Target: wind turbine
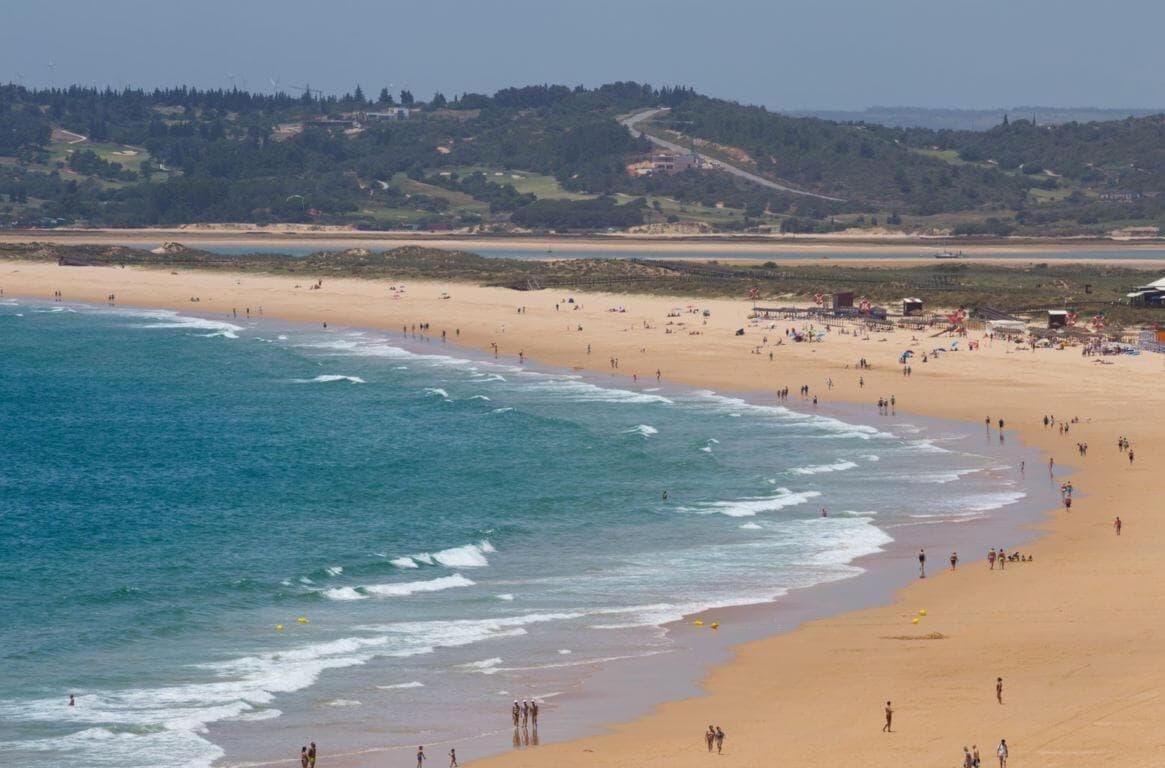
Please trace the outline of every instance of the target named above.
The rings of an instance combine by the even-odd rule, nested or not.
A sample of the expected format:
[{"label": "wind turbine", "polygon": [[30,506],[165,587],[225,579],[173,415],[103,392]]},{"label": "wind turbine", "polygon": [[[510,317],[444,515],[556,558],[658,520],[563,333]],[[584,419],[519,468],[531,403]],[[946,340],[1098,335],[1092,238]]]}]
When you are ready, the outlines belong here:
[{"label": "wind turbine", "polygon": [[277,94],[281,93],[280,88],[280,76],[276,75],[278,76],[273,77],[269,77],[268,79],[273,89],[273,94]]}]

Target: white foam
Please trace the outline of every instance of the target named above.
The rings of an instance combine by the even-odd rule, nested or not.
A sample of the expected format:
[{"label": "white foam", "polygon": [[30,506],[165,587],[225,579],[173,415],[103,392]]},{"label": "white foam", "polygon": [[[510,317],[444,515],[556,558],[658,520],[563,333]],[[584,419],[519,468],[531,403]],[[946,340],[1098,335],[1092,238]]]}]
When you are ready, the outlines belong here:
[{"label": "white foam", "polygon": [[324,707],[337,708],[349,708],[362,706],[361,701],[355,700],[339,698],[325,702],[321,705]]},{"label": "white foam", "polygon": [[511,407],[503,407],[501,408],[492,409],[491,413],[496,414],[501,414],[515,410]]},{"label": "white foam", "polygon": [[328,383],[342,381],[347,381],[354,384],[362,384],[366,383],[364,379],[355,376],[351,376],[334,374],[323,374],[310,379],[292,379],[296,383]]},{"label": "white foam", "polygon": [[421,581],[364,585],[356,587],[347,586],[323,590],[322,594],[329,599],[340,601],[348,601],[366,599],[370,597],[402,597],[416,594],[436,592],[454,588],[474,586],[475,582],[459,574]]},{"label": "white foam", "polygon": [[391,564],[399,568],[414,569],[419,567],[418,563],[413,558],[406,556],[402,556],[390,560]]},{"label": "white foam", "polygon": [[490,401],[492,399],[487,396],[483,395],[474,395],[468,399],[473,400]]},{"label": "white foam", "polygon": [[843,471],[857,467],[856,463],[846,460],[841,460],[830,464],[816,465],[792,468],[789,471],[794,474],[803,475],[810,475]]},{"label": "white foam", "polygon": [[499,657],[493,657],[488,659],[456,665],[464,669],[486,673],[488,674],[494,668],[503,663],[503,659]]},{"label": "white foam", "polygon": [[523,388],[529,392],[551,395],[555,398],[575,402],[599,403],[642,404],[656,403],[663,404],[672,404],[673,400],[659,395],[636,392],[615,388],[602,387],[582,381],[561,376],[528,382]]},{"label": "white foam", "polygon": [[[205,768],[223,756],[222,749],[200,737],[211,723],[235,719],[263,720],[279,717],[279,710],[266,707],[277,694],[297,691],[312,685],[323,671],[362,664],[383,651],[387,638],[360,638],[352,637],[238,658],[223,662],[193,666],[214,675],[210,681],[161,687],[90,692],[77,698],[77,705],[66,713],[71,724],[91,726],[62,736],[4,744],[4,752],[16,749],[60,754],[59,765],[107,765],[131,768],[146,768],[159,765]],[[0,721],[57,722],[63,716],[60,698],[26,701],[0,701]]]},{"label": "white foam", "polygon": [[876,462],[880,460],[879,456],[875,454],[868,454],[861,457],[863,459],[869,462]]},{"label": "white foam", "polygon": [[508,601],[512,601],[515,599],[513,594],[509,593],[504,593],[496,595],[497,600]]},{"label": "white foam", "polygon": [[329,599],[340,601],[349,601],[366,599],[367,595],[358,592],[355,588],[348,586],[332,588],[323,591],[323,595]]},{"label": "white foam", "polygon": [[637,434],[645,438],[647,438],[652,435],[658,434],[658,429],[650,425],[640,424],[623,431],[623,434]]},{"label": "white foam", "polygon": [[559,649],[558,652],[559,655],[569,655],[573,652],[569,649]]},{"label": "white foam", "polygon": [[496,551],[490,542],[483,541],[476,544],[471,544],[439,551],[431,554],[432,560],[442,566],[452,568],[462,568],[485,567],[490,564],[484,555]]},{"label": "white foam", "polygon": [[334,577],[343,574],[343,566],[333,566],[325,568],[325,572],[329,575]]},{"label": "white foam", "polygon": [[413,681],[404,683],[377,686],[378,689],[385,690],[412,689],[425,687],[423,683],[419,681]]},{"label": "white foam", "polygon": [[424,388],[424,391],[428,395],[441,397],[446,400],[450,400],[448,393],[445,389],[437,387]]},{"label": "white foam", "polygon": [[244,330],[244,327],[223,321],[181,315],[175,312],[163,310],[154,311],[138,311],[122,312],[134,316],[141,317],[154,321],[147,325],[139,326],[144,329],[159,330],[163,329],[200,330],[210,331],[205,337],[223,337],[233,339],[238,339],[237,333]]},{"label": "white foam", "polygon": [[754,522],[750,522],[738,526],[742,529],[753,530],[758,530],[762,529],[762,526]]},{"label": "white foam", "polygon": [[794,492],[787,488],[777,488],[776,496],[754,497],[725,501],[712,502],[692,507],[682,507],[677,511],[701,514],[712,514],[717,513],[732,517],[750,517],[761,513],[774,511],[787,507],[803,504],[814,498],[821,496],[821,492],[815,491]]}]

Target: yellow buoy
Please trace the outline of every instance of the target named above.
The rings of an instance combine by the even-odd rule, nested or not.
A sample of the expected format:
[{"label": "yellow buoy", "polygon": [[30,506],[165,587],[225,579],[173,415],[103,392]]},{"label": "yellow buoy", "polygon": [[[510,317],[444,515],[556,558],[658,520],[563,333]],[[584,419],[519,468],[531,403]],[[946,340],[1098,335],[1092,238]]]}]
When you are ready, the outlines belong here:
[{"label": "yellow buoy", "polygon": [[922,608],[919,612],[920,617],[921,616],[926,616],[927,614],[927,610]]},{"label": "yellow buoy", "polygon": [[917,625],[919,622],[919,618],[916,617],[912,619],[912,624],[913,624]]},{"label": "yellow buoy", "polygon": [[299,617],[298,619],[297,617],[297,622],[301,624],[305,624],[309,623],[309,622],[308,618],[304,617]]},{"label": "yellow buoy", "polygon": [[718,629],[719,625],[719,623],[717,622],[713,622],[710,624],[710,628],[714,629]]},{"label": "yellow buoy", "polygon": [[704,624],[705,623],[701,620],[696,620],[692,623],[696,626],[703,626]]},{"label": "yellow buoy", "polygon": [[277,631],[282,631],[284,630],[284,626],[282,624],[279,624],[275,626]]}]

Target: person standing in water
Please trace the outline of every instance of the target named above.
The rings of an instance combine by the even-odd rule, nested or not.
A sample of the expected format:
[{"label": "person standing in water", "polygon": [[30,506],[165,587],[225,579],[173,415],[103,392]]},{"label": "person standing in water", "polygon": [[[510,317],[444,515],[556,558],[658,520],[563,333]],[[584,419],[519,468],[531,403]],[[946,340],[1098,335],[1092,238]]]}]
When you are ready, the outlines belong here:
[{"label": "person standing in water", "polygon": [[308,759],[308,764],[309,768],[316,768],[317,750],[315,742],[310,742],[309,748],[307,753]]},{"label": "person standing in water", "polygon": [[925,571],[926,557],[924,549],[920,549],[918,557],[919,565],[919,578],[922,579],[926,578]]},{"label": "person standing in water", "polygon": [[[70,693],[67,706],[71,707],[75,706],[75,695]],[[1118,535],[1119,533],[1119,517],[1118,519]]]},{"label": "person standing in water", "polygon": [[424,752],[424,746],[419,746],[416,756],[417,762],[417,768],[423,768],[423,763],[427,758]]},{"label": "person standing in water", "polygon": [[955,571],[957,566],[958,558],[957,552],[952,552],[950,559],[950,567],[951,571]]},{"label": "person standing in water", "polygon": [[518,700],[514,700],[512,708],[512,714],[513,724],[516,729],[519,725],[521,709]]},{"label": "person standing in water", "polygon": [[533,727],[536,730],[538,726],[538,721],[539,709],[537,701],[531,698],[530,709],[530,715]]},{"label": "person standing in water", "polygon": [[451,748],[449,753],[450,761],[450,768],[458,768],[458,763],[455,749]]}]

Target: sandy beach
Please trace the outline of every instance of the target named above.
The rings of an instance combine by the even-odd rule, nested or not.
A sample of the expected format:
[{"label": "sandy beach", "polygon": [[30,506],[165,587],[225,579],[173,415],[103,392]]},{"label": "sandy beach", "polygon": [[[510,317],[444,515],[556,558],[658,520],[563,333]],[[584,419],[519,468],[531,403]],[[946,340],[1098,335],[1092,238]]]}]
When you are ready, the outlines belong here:
[{"label": "sandy beach", "polygon": [[[921,354],[950,341],[900,330],[866,337],[830,332],[821,344],[774,344],[793,323],[778,321],[772,329],[748,325],[748,302],[547,291],[525,293],[460,284],[408,281],[403,294],[389,281],[328,280],[316,291],[305,278],[104,267],[71,268],[42,263],[0,261],[0,286],[5,294],[101,303],[114,293],[118,304],[222,315],[247,312],[307,323],[379,328],[392,332],[426,321],[438,337],[515,360],[519,353],[544,364],[609,372],[624,387],[634,376],[733,391],[765,391],[808,384],[820,399],[868,404],[873,420],[877,398],[894,395],[900,410],[976,423],[1006,421],[1006,437],[1038,446],[1061,468],[1071,467],[1077,496],[1070,512],[1051,510],[1031,561],[989,571],[984,558],[989,541],[977,552],[961,552],[959,570],[947,573],[942,525],[928,547],[931,576],[901,591],[894,604],[811,622],[793,632],[744,645],[702,682],[706,695],[662,705],[640,720],[613,726],[609,734],[476,761],[501,766],[695,766],[723,760],[738,766],[775,762],[815,766],[961,765],[963,747],[977,744],[986,765],[996,765],[995,747],[1003,737],[1012,750],[1009,765],[1054,767],[1109,762],[1124,766],[1159,766],[1165,753],[1165,716],[1155,709],[1165,687],[1165,659],[1154,644],[1165,617],[1165,566],[1158,555],[1165,533],[1150,478],[1165,467],[1158,450],[1165,442],[1165,429],[1156,418],[1165,402],[1159,382],[1165,363],[1159,356],[1082,357],[1078,348],[1030,351],[997,341],[921,363]],[[722,756],[706,753],[701,734],[712,723],[727,732]],[[329,757],[326,765],[381,765],[382,757]],[[911,377],[904,377],[896,358],[906,348],[918,349]],[[1078,420],[1066,435],[1042,424],[1045,415]],[[893,701],[893,733],[881,732],[885,701]],[[147,234],[152,248],[161,238],[194,244],[188,236]],[[1136,462],[1116,446],[1122,434],[1131,440]],[[1046,465],[1025,467],[1056,484]],[[1003,704],[995,700],[995,678],[1004,679]],[[1119,538],[1111,525],[1117,514],[1125,524]],[[1085,458],[1075,448],[1081,440],[1091,446]],[[871,370],[856,369],[859,358],[870,360]],[[918,563],[904,560],[901,568],[914,573]],[[922,608],[928,612],[918,625],[910,623]]]}]

